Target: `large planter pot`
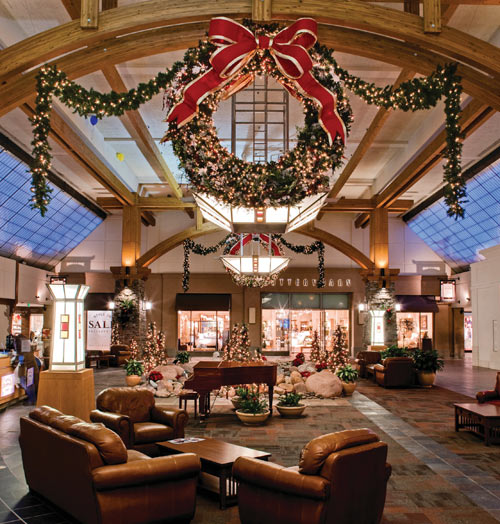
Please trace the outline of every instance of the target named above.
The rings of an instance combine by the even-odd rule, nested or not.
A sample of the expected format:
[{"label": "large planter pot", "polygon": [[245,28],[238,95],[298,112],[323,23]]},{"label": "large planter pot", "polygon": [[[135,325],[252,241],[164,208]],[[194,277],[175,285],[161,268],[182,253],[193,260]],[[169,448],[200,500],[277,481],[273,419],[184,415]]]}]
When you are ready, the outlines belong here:
[{"label": "large planter pot", "polygon": [[355,390],[357,385],[356,382],[342,382],[343,389],[345,396],[351,396]]},{"label": "large planter pot", "polygon": [[240,407],[241,402],[241,398],[236,396],[231,398],[231,401],[235,410],[238,410]]},{"label": "large planter pot", "polygon": [[431,388],[434,383],[436,375],[436,373],[432,372],[422,371],[418,371],[417,374],[419,381],[420,385],[423,387]]},{"label": "large planter pot", "polygon": [[283,406],[277,405],[276,407],[281,416],[285,418],[299,418],[302,414],[306,407],[307,406],[299,404],[298,406]]},{"label": "large planter pot", "polygon": [[246,425],[251,426],[261,425],[265,423],[270,414],[270,410],[266,410],[265,412],[256,414],[246,413],[240,410],[237,410],[236,413],[241,422]]},{"label": "large planter pot", "polygon": [[138,385],[141,381],[141,376],[137,375],[128,375],[125,377],[127,386],[134,386]]}]

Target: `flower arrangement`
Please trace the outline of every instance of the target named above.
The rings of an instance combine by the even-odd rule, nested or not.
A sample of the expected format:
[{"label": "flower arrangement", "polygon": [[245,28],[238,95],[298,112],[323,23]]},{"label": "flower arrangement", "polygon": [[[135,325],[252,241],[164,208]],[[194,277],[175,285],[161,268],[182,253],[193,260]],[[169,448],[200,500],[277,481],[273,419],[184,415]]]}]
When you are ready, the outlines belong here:
[{"label": "flower arrangement", "polygon": [[307,377],[311,376],[311,372],[307,371],[304,371],[300,372],[300,373],[303,378],[309,378]]},{"label": "flower arrangement", "polygon": [[317,372],[319,372],[325,369],[327,369],[327,363],[323,361],[324,362],[318,362],[315,366]]},{"label": "flower arrangement", "polygon": [[240,411],[251,414],[258,414],[265,413],[268,409],[267,400],[261,400],[258,392],[254,391],[249,394],[247,398],[240,400]]},{"label": "flower arrangement", "polygon": [[305,357],[304,353],[300,352],[295,357],[292,363],[293,366],[297,367],[305,363]]},{"label": "flower arrangement", "polygon": [[301,394],[293,392],[289,392],[291,393],[286,393],[286,394],[279,397],[279,400],[278,405],[281,406],[285,406],[290,407],[299,406],[301,398],[302,399],[303,398]]},{"label": "flower arrangement", "polygon": [[163,375],[158,371],[151,371],[149,375],[149,380],[152,381],[157,382],[163,379]]}]

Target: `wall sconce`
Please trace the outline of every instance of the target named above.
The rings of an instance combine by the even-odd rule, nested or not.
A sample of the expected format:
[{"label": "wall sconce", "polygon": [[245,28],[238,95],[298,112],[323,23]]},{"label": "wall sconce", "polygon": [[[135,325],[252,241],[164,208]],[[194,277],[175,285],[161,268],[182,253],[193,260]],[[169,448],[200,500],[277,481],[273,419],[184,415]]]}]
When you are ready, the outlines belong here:
[{"label": "wall sconce", "polygon": [[150,301],[143,301],[142,304],[142,309],[146,311],[151,310],[152,308],[152,302]]},{"label": "wall sconce", "polygon": [[402,311],[401,310],[401,305],[400,303],[396,303],[395,306],[395,310],[398,312]]},{"label": "wall sconce", "polygon": [[367,311],[367,304],[365,303],[359,303],[358,306],[358,311],[361,312]]},{"label": "wall sconce", "polygon": [[115,302],[113,301],[109,301],[108,304],[108,309],[110,310],[114,310],[115,308]]}]

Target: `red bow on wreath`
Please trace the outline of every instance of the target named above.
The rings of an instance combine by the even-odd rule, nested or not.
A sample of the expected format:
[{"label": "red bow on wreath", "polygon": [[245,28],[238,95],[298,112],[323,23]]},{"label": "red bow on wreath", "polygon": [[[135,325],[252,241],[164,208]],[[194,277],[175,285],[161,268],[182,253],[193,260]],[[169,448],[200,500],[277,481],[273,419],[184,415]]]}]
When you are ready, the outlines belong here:
[{"label": "red bow on wreath", "polygon": [[218,48],[210,58],[211,69],[185,87],[182,101],[174,106],[167,117],[168,122],[176,121],[179,127],[193,119],[198,110],[198,106],[208,95],[229,84],[230,95],[248,85],[252,78],[234,79],[259,49],[268,49],[281,73],[295,83],[298,90],[320,106],[319,121],[332,143],[338,133],[345,142],[345,126],[336,109],[336,96],[316,80],[311,73],[313,62],[307,51],[317,42],[317,22],[310,18],[301,18],[289,27],[282,30],[275,36],[255,35],[248,29],[235,21],[222,17],[211,19],[208,37]]}]

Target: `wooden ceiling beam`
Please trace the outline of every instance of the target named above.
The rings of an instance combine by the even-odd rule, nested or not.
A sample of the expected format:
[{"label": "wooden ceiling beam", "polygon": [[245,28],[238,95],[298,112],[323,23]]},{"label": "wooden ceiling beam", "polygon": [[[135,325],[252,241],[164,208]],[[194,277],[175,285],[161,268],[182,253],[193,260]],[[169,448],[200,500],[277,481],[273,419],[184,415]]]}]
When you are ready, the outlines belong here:
[{"label": "wooden ceiling beam", "polygon": [[[197,205],[192,202],[183,202],[177,199],[170,197],[158,197],[154,196],[148,197],[142,197],[135,194],[135,204],[142,209],[161,211],[162,210],[179,210],[194,209]],[[100,206],[106,209],[120,209],[124,206],[117,198],[111,197],[98,197],[97,200]]]},{"label": "wooden ceiling beam", "polygon": [[[321,210],[321,212],[353,212],[358,213],[371,211],[377,208],[377,205],[375,199],[345,199],[343,198],[334,203],[327,203]],[[404,200],[400,199],[395,201],[389,206],[387,208],[388,212],[395,213],[402,213],[410,210],[414,203],[414,200]]]},{"label": "wooden ceiling beam", "polygon": [[[167,27],[129,35],[116,39],[106,40],[96,45],[77,51],[53,61],[71,80],[91,73],[104,67],[165,52],[178,50],[193,46],[202,38],[208,28],[208,23],[199,23],[186,26]],[[352,29],[320,25],[318,35],[321,43],[338,51],[361,56],[381,61],[426,75],[431,74],[437,66],[443,63],[443,56],[417,48],[411,44]],[[23,75],[15,75],[0,86],[0,117],[27,101],[36,93],[36,76],[40,70],[36,69]],[[491,106],[500,112],[500,94],[497,81],[469,67],[459,64],[457,72],[461,77],[464,90],[473,97],[487,101]]]},{"label": "wooden ceiling beam", "polygon": [[[223,2],[208,2],[200,0],[173,0],[167,3],[162,0],[152,0],[138,4],[128,5],[100,13],[99,28],[91,31],[81,29],[77,21],[67,23],[32,36],[5,49],[0,52],[0,83],[37,65],[50,59],[109,38],[157,27],[206,21],[215,16],[247,17],[251,15],[251,3],[247,0],[227,0]],[[422,32],[422,18],[393,9],[356,0],[303,0],[297,3],[286,0],[273,0],[273,20],[293,20],[300,16],[311,16],[323,24],[349,27],[395,39],[399,39],[457,60],[494,76],[500,76],[500,48],[451,27],[444,27],[438,37]]]},{"label": "wooden ceiling beam", "polygon": [[[387,186],[374,197],[377,208],[390,206],[395,200],[399,198],[413,185],[417,182],[435,166],[439,163],[446,148],[446,132],[443,127],[438,135],[433,138],[428,144],[421,148],[417,154]],[[476,100],[471,100],[467,106],[463,109],[460,120],[460,122],[465,139],[469,136],[489,119],[494,114],[494,110],[486,104]],[[355,227],[366,227],[369,221],[369,215],[365,213],[356,218]]]}]

